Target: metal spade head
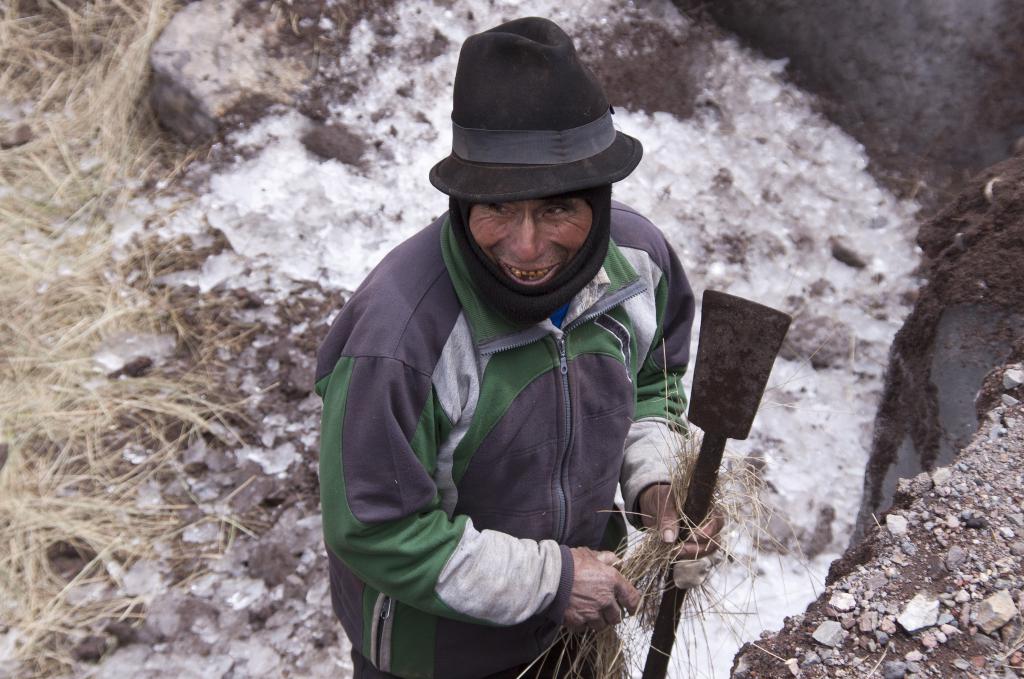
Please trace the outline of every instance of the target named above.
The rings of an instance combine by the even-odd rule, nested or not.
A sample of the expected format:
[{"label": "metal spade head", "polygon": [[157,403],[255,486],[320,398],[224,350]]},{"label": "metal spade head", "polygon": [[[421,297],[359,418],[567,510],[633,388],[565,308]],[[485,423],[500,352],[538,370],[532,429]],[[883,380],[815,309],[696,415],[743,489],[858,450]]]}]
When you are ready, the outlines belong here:
[{"label": "metal spade head", "polygon": [[718,291],[706,290],[703,295],[698,349],[688,419],[706,432],[720,434],[733,439],[745,439],[748,435],[774,362],[791,320],[789,315],[769,307]]}]

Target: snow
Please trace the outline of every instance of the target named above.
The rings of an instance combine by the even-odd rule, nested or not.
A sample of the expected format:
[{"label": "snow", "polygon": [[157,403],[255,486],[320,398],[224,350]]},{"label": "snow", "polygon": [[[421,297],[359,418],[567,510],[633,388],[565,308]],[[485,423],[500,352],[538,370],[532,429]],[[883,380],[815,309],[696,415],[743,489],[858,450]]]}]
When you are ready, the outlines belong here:
[{"label": "snow", "polygon": [[172,335],[119,333],[104,341],[93,356],[94,361],[99,369],[107,373],[119,370],[135,358],[146,357],[152,359],[155,364],[172,354],[176,345],[175,339]]},{"label": "snow", "polygon": [[290,442],[286,442],[275,448],[261,448],[246,446],[239,449],[236,453],[239,464],[244,464],[245,460],[250,460],[260,465],[264,472],[269,475],[281,475],[295,462],[299,461],[299,455],[294,444]]},{"label": "snow", "polygon": [[[679,641],[690,650],[671,676],[725,677],[738,646],[800,611],[821,590],[829,562],[842,552],[858,509],[873,421],[889,344],[908,308],[900,299],[915,287],[914,203],[896,199],[867,173],[868,159],[861,145],[813,111],[810,97],[780,78],[785,63],[759,57],[730,39],[714,41],[710,70],[694,116],[688,119],[616,108],[615,125],[643,142],[646,156],[636,172],[615,186],[615,196],[649,216],[672,241],[697,291],[716,288],[800,315],[819,315],[846,325],[854,337],[848,361],[826,369],[813,370],[808,361],[778,360],[749,440],[729,442],[732,457],[756,454],[766,461],[766,501],[800,532],[813,530],[823,507],[834,509],[833,539],[815,559],[757,550],[749,537],[733,536],[734,561],[714,575],[710,585],[720,598],[702,620],[683,625]],[[427,183],[428,169],[449,152],[451,86],[460,42],[470,34],[515,16],[548,15],[572,33],[614,14],[614,2],[463,2],[457,12],[427,2],[408,0],[394,23],[399,41],[440,31],[453,46],[411,74],[402,48],[371,70],[360,69],[378,40],[365,22],[352,30],[352,46],[341,65],[361,77],[356,106],[333,108],[331,118],[382,144],[368,147],[364,168],[316,158],[299,140],[311,123],[295,111],[274,115],[228,138],[231,146],[247,153],[226,167],[209,168],[208,190],[194,202],[179,208],[159,229],[168,239],[182,233],[200,241],[211,227],[224,233],[232,249],[209,259],[201,269],[165,282],[196,285],[204,291],[221,284],[263,290],[280,299],[295,287],[293,281],[315,281],[330,289],[352,291],[384,254],[447,209],[447,199]],[[239,464],[252,459],[268,474],[283,474],[299,456],[291,443],[271,447],[286,423],[268,421],[265,448],[243,447],[236,452]],[[171,351],[158,341],[124,338],[95,358],[107,370],[115,370],[133,357]],[[134,203],[118,223],[115,236],[122,245],[145,226],[147,211],[164,215],[172,201]],[[868,262],[865,269],[853,269],[832,258],[828,238],[841,236]],[[217,525],[206,522],[186,529],[185,540],[202,542],[218,539]],[[681,25],[685,21],[666,0],[650,9]],[[816,297],[809,288],[823,278],[832,286]],[[254,590],[244,588],[226,598],[245,601]],[[727,258],[728,246],[739,238],[742,252]],[[400,86],[411,87],[409,98],[394,95]]]}]

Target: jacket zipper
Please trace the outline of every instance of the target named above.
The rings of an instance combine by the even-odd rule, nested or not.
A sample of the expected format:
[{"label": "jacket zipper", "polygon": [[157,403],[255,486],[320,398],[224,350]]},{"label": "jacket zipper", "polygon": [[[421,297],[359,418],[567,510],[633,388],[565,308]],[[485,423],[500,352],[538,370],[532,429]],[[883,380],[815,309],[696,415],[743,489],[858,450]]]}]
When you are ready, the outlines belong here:
[{"label": "jacket zipper", "polygon": [[596,305],[589,312],[578,317],[565,327],[555,341],[559,358],[559,369],[564,403],[563,407],[566,436],[566,443],[557,466],[557,473],[554,484],[557,503],[557,522],[556,541],[561,543],[566,539],[568,531],[568,500],[566,490],[568,482],[568,464],[573,441],[572,412],[567,357],[567,333],[573,329],[600,316],[645,291],[647,286],[641,284],[633,290],[633,285],[623,290],[623,294],[617,296],[603,304]]},{"label": "jacket zipper", "polygon": [[[611,296],[602,303],[598,303],[586,313],[576,318],[562,330],[555,340],[559,358],[559,369],[563,395],[566,438],[566,443],[556,467],[557,473],[553,483],[555,496],[557,501],[556,514],[556,540],[560,543],[566,538],[568,523],[568,505],[565,487],[567,483],[568,459],[572,444],[572,410],[569,383],[566,342],[567,333],[573,329],[594,319],[644,292],[648,287],[641,282],[637,281]],[[491,354],[524,346],[541,338],[531,338],[499,345],[487,352]]]},{"label": "jacket zipper", "polygon": [[381,604],[377,625],[375,643],[375,650],[374,665],[383,672],[387,669],[381,667],[384,631],[391,614],[392,599],[385,594]]},{"label": "jacket zipper", "polygon": [[568,372],[566,342],[566,338],[564,334],[556,339],[556,343],[559,359],[559,369],[562,388],[564,406],[563,411],[566,436],[566,442],[560,459],[557,465],[557,474],[554,481],[555,493],[557,504],[557,522],[556,539],[560,544],[563,540],[567,522],[568,503],[565,488],[566,483],[567,463],[572,443],[572,412]]}]

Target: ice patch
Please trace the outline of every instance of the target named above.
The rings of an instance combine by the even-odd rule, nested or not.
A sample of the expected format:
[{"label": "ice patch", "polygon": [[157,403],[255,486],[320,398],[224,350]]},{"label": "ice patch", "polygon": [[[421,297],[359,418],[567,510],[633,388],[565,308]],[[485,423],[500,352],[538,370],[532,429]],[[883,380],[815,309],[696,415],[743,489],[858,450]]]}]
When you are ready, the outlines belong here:
[{"label": "ice patch", "polygon": [[220,528],[214,523],[208,521],[189,525],[184,530],[182,534],[182,538],[185,542],[194,543],[207,543],[219,540],[220,536]]},{"label": "ice patch", "polygon": [[236,610],[245,610],[268,595],[264,581],[250,578],[234,578],[223,581],[218,588],[218,593],[230,607]]},{"label": "ice patch", "polygon": [[130,596],[142,596],[153,597],[166,589],[160,563],[146,560],[139,560],[125,574],[123,578],[123,592]]},{"label": "ice patch", "polygon": [[287,470],[289,466],[299,460],[299,456],[293,443],[286,442],[273,448],[259,448],[247,446],[241,448],[236,451],[236,456],[240,465],[249,459],[259,465],[267,475],[281,474]]},{"label": "ice patch", "polygon": [[93,359],[99,369],[105,372],[112,372],[122,369],[128,362],[141,357],[147,357],[153,360],[154,364],[173,354],[176,344],[175,339],[172,335],[119,333],[104,341],[94,355]]}]

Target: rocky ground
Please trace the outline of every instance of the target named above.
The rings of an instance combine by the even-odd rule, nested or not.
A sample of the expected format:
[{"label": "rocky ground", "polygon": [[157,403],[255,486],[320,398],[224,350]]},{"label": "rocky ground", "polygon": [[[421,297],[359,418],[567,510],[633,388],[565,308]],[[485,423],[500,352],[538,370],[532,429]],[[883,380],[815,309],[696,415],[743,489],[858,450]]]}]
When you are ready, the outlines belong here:
[{"label": "rocky ground", "polygon": [[801,615],[788,618],[783,630],[744,646],[734,664],[732,676],[741,679],[772,677],[943,677],[965,679],[1024,677],[1024,471],[1020,463],[1024,450],[1024,414],[1021,363],[996,371],[1001,404],[990,411],[981,429],[953,464],[899,482],[896,503],[863,542],[832,565],[826,591]]}]

